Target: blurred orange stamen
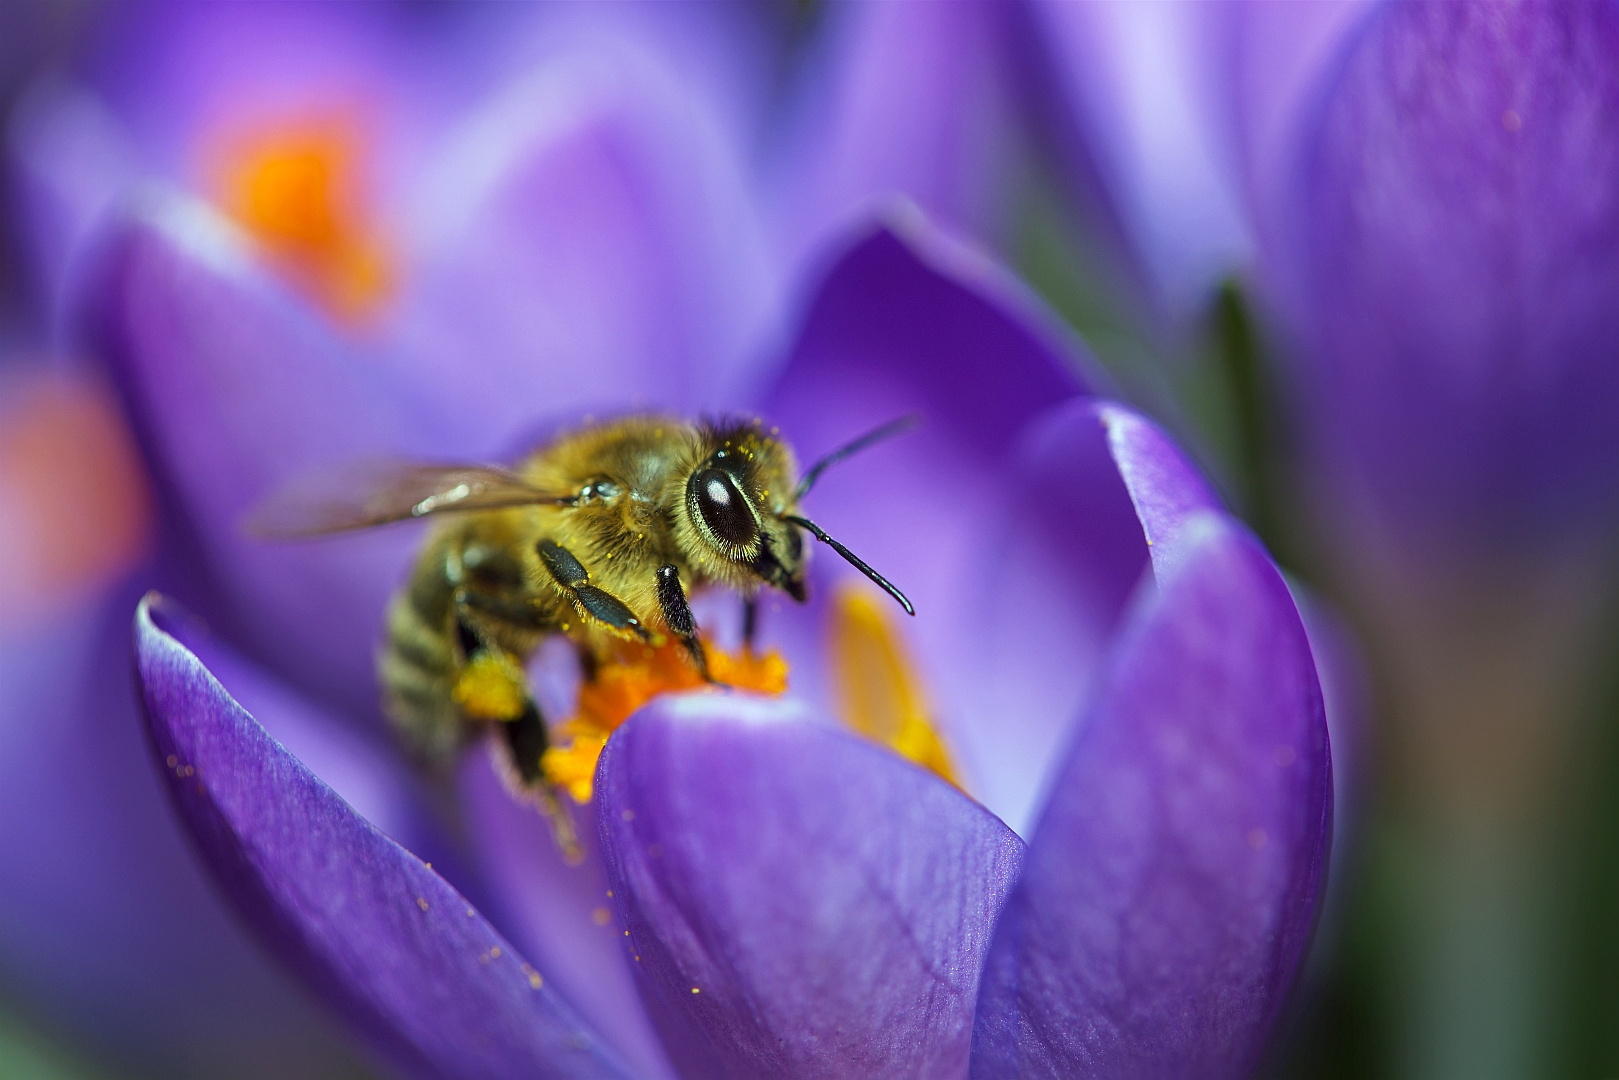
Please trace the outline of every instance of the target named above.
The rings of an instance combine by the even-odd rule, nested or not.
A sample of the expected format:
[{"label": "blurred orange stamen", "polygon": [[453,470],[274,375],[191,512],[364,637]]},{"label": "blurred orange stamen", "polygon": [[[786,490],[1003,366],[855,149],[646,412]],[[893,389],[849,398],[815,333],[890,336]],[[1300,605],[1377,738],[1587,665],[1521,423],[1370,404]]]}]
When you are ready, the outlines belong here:
[{"label": "blurred orange stamen", "polygon": [[371,312],[391,291],[392,277],[386,254],[364,212],[361,169],[364,158],[364,141],[354,124],[333,119],[269,126],[231,140],[219,157],[219,191],[221,207],[268,249],[295,279],[341,319],[356,320]]},{"label": "blurred orange stamen", "polygon": [[133,566],[146,550],[151,534],[151,504],[146,475],[135,442],[110,394],[97,381],[54,374],[18,377],[0,389],[0,506],[0,632],[76,601]]}]

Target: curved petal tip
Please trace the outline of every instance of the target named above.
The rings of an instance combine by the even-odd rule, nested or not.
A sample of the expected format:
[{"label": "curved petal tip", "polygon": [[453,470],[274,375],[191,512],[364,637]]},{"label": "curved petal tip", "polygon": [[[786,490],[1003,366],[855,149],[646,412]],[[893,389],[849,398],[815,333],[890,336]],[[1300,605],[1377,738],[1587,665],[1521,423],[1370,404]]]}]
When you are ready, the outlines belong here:
[{"label": "curved petal tip", "polygon": [[598,767],[599,820],[613,894],[645,998],[686,1076],[957,1076],[965,1071],[978,978],[993,922],[1022,862],[1023,844],[1003,824],[942,781],[851,735],[806,719],[789,705],[707,696],[659,703],[637,715],[611,739]]},{"label": "curved petal tip", "polygon": [[181,639],[196,628],[157,594],[148,594],[135,613],[135,659],[139,693],[158,770],[203,862],[251,930],[314,992],[351,1024],[379,1054],[408,1075],[442,1077],[615,1077],[624,1075],[549,986],[446,881],[355,813],[330,788],[279,745],[218,683]]}]

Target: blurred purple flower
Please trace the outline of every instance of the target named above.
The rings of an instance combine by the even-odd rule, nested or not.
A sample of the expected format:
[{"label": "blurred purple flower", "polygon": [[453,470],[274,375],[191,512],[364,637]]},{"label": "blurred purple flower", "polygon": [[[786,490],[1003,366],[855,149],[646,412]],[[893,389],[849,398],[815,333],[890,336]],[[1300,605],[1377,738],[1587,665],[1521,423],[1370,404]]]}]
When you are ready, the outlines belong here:
[{"label": "blurred purple flower", "polygon": [[1296,114],[1290,155],[1279,158],[1266,212],[1273,236],[1263,272],[1293,340],[1299,426],[1338,500],[1408,544],[1481,551],[1562,545],[1574,535],[1610,525],[1619,506],[1619,435],[1607,420],[1619,398],[1619,370],[1612,357],[1616,314],[1609,300],[1619,279],[1619,141],[1613,128],[1619,111],[1619,15],[1611,5],[1436,5],[1380,7],[1362,21]]},{"label": "blurred purple flower", "polygon": [[1544,853],[1559,849],[1566,794],[1585,752],[1579,716],[1614,568],[1610,547],[1619,515],[1619,436],[1609,418],[1619,403],[1612,296],[1619,279],[1619,13],[1610,4],[1419,3],[1342,6],[1252,4],[1234,8],[1233,73],[1246,183],[1260,239],[1257,283],[1276,326],[1282,377],[1309,484],[1300,492],[1336,578],[1382,653],[1392,723],[1387,738],[1406,838],[1420,853],[1400,886],[1402,931],[1422,947],[1399,954],[1411,1067],[1433,1075],[1534,1075],[1553,1069],[1547,1047],[1577,1040],[1542,1008],[1556,977],[1547,940],[1566,908]]},{"label": "blurred purple flower", "polygon": [[1036,101],[1081,204],[1164,308],[1195,312],[1221,277],[1247,266],[1277,330],[1294,429],[1310,455],[1311,495],[1360,544],[1371,531],[1407,549],[1420,539],[1430,564],[1464,549],[1471,557],[1557,544],[1612,524],[1619,481],[1619,437],[1602,421],[1619,391],[1608,349],[1619,198],[1613,194],[1616,16],[1612,5],[1264,3],[1205,5],[1051,4],[1030,0],[1024,20]]},{"label": "blurred purple flower", "polygon": [[[625,1068],[638,1075],[786,1067],[812,1072],[941,1066],[999,1076],[1090,1059],[1134,1069],[1238,1071],[1257,1054],[1305,945],[1327,840],[1330,766],[1309,651],[1276,573],[1157,430],[1126,411],[1078,398],[1077,361],[1014,286],[914,218],[846,241],[791,326],[787,298],[814,279],[793,262],[818,243],[761,223],[739,138],[752,65],[693,77],[689,30],[615,9],[611,34],[563,17],[533,55],[513,46],[505,73],[448,75],[371,9],[253,7],[153,8],[135,28],[151,40],[98,70],[98,94],[40,94],[11,133],[26,207],[60,315],[109,366],[141,440],[162,509],[160,557],[143,576],[203,615],[227,645],[201,638],[161,611],[136,634],[158,758],[208,864],[254,931],[386,1058],[415,1073],[478,1075]],[[683,412],[754,406],[809,454],[912,408],[928,427],[870,455],[816,491],[816,505],[849,544],[902,579],[928,617],[907,628],[938,719],[981,803],[1032,843],[947,787],[825,725],[833,693],[821,636],[843,567],[817,562],[810,608],[766,618],[766,632],[791,658],[796,705],[707,697],[662,703],[630,722],[602,760],[599,850],[583,867],[565,867],[537,816],[509,799],[480,755],[460,779],[478,872],[440,863],[501,931],[372,826],[436,858],[446,841],[415,807],[406,777],[371,744],[377,697],[369,660],[385,600],[412,553],[408,530],[285,548],[248,543],[236,527],[244,512],[295,475],[378,452],[451,457],[511,456],[550,424],[642,406]],[[15,731],[26,717],[75,783],[7,786],[44,824],[13,836],[17,854],[93,850],[70,869],[49,862],[28,903],[3,912],[32,946],[6,958],[21,982],[117,960],[120,984],[195,986],[195,1021],[96,997],[93,978],[60,991],[58,1009],[115,1015],[109,1045],[147,1023],[147,1051],[277,994],[236,984],[250,962],[206,899],[129,762],[133,724],[117,685],[127,638],[95,625],[66,649],[16,653]],[[324,232],[299,233],[231,197],[230,147],[249,160],[352,165]],[[955,153],[920,152],[872,168],[830,168],[829,195],[803,197],[830,224],[873,196],[948,174]],[[86,668],[108,685],[86,706],[51,691]],[[46,913],[64,887],[82,910],[64,939]],[[273,743],[202,672],[171,631],[272,731]],[[819,975],[837,969],[815,1000],[783,974]],[[197,1060],[232,1062],[234,1029]],[[247,232],[175,185],[230,207]],[[120,951],[115,932],[135,927],[144,951]],[[465,33],[487,57],[490,22]],[[358,281],[359,305],[332,290]]]}]

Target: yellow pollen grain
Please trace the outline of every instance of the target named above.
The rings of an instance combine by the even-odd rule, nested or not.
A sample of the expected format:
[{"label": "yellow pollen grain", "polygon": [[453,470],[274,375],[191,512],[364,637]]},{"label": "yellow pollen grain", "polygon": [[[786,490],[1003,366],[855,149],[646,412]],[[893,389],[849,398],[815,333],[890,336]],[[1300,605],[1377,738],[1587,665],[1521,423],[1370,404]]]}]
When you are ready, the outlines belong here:
[{"label": "yellow pollen grain", "polygon": [[424,912],[429,911],[429,905],[425,898],[418,897],[416,901],[419,908]]},{"label": "yellow pollen grain", "polygon": [[592,918],[594,923],[599,926],[604,926],[610,921],[610,913],[608,909],[604,907],[598,907],[592,910]]},{"label": "yellow pollen grain", "polygon": [[543,981],[540,975],[536,973],[529,973],[528,980],[532,988],[536,990],[540,989],[543,985]]},{"label": "yellow pollen grain", "polygon": [[885,605],[887,601],[858,586],[844,586],[834,597],[831,619],[830,665],[839,715],[852,729],[960,788],[948,752],[933,727],[918,678]]},{"label": "yellow pollen grain", "polygon": [[178,757],[172,754],[167,756],[166,761],[167,766],[172,769],[176,767],[178,763]]},{"label": "yellow pollen grain", "polygon": [[493,958],[497,958],[501,955],[501,951],[500,947],[496,946],[491,949],[491,955]]},{"label": "yellow pollen grain", "polygon": [[501,651],[479,653],[468,663],[451,691],[452,698],[469,718],[484,720],[504,721],[514,719],[523,713],[526,702],[523,689],[522,672],[512,659]]},{"label": "yellow pollen grain", "polygon": [[[594,678],[580,687],[575,714],[558,727],[559,743],[547,749],[540,764],[546,781],[567,791],[577,803],[584,804],[592,798],[596,763],[609,736],[638,709],[661,694],[702,688],[704,684],[682,645],[666,637],[654,647],[624,642],[599,668]],[[711,673],[717,681],[735,688],[776,696],[786,691],[788,666],[778,652],[759,654],[731,653],[710,645],[705,647]],[[633,811],[626,810],[620,815],[624,821],[633,820]]]},{"label": "yellow pollen grain", "polygon": [[691,993],[695,995],[700,993],[700,989],[697,987],[691,987]]}]

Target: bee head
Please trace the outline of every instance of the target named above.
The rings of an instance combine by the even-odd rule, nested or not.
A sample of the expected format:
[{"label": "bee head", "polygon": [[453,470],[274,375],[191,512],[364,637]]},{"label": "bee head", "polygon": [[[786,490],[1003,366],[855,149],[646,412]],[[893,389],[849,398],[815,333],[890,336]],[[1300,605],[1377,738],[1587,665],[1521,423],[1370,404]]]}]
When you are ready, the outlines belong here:
[{"label": "bee head", "polygon": [[685,494],[686,515],[709,565],[720,563],[719,577],[742,589],[763,582],[787,593],[800,602],[804,601],[806,553],[802,531],[825,543],[914,616],[914,608],[901,591],[815,523],[797,513],[797,503],[828,467],[878,442],[912,428],[917,418],[908,415],[874,430],[818,460],[794,485],[792,454],[781,441],[760,434],[759,423],[706,427],[707,454],[688,476]]},{"label": "bee head", "polygon": [[761,583],[778,588],[800,601],[804,599],[804,546],[799,531],[782,516],[793,508],[793,457],[783,442],[763,435],[757,423],[713,425],[704,430],[706,454],[691,472],[685,483],[684,506],[690,536],[713,575],[745,590]]}]

